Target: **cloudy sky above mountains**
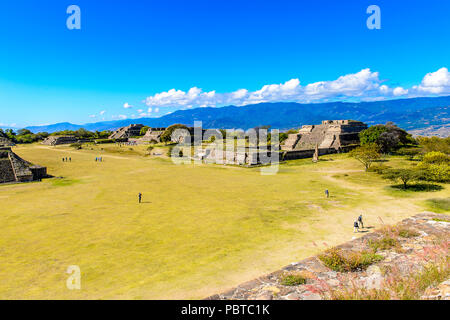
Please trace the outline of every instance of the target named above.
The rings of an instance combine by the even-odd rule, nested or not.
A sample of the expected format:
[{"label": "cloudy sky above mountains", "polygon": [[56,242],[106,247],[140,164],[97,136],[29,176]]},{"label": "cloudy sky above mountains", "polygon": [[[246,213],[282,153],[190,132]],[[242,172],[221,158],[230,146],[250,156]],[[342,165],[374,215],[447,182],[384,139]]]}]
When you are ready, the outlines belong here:
[{"label": "cloudy sky above mountains", "polygon": [[317,0],[313,1],[293,0],[188,0],[142,1],[76,0],[81,10],[81,30],[68,30],[66,25],[68,4],[63,1],[45,0],[4,0],[0,15],[0,126],[24,126],[63,122],[82,123],[144,117],[159,117],[176,110],[210,106],[243,105],[262,102],[292,101],[305,103],[337,100],[364,101],[439,95],[449,95],[450,40],[450,1],[434,0],[376,0],[381,12],[381,30],[369,30],[367,26],[369,0]]},{"label": "cloudy sky above mountains", "polygon": [[[307,103],[342,100],[372,101],[376,100],[425,96],[450,95],[450,72],[444,67],[436,71],[426,74],[420,83],[409,88],[399,86],[391,87],[382,80],[378,72],[373,72],[369,69],[364,69],[359,72],[342,76],[332,81],[323,81],[302,85],[298,78],[292,79],[281,84],[272,84],[264,85],[260,90],[252,91],[241,89],[227,93],[219,93],[215,91],[206,92],[199,88],[193,87],[187,91],[173,89],[150,96],[145,99],[145,104],[149,107],[148,114],[161,108],[166,107],[180,109],[187,109],[195,107],[214,107],[226,105],[232,105],[241,106],[264,102],[274,102],[289,101]],[[130,105],[125,103],[124,108],[129,109]]]}]

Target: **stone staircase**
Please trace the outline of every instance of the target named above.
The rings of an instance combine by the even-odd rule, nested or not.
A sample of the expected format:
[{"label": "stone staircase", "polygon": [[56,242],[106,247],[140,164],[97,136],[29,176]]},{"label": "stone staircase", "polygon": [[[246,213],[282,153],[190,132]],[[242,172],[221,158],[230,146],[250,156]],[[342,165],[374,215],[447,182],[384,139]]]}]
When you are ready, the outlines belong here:
[{"label": "stone staircase", "polygon": [[16,180],[12,166],[10,161],[9,158],[1,158],[0,161],[0,183],[5,183],[12,182],[16,181]]},{"label": "stone staircase", "polygon": [[329,134],[325,136],[325,138],[319,146],[319,148],[331,148],[336,140],[336,136],[333,134]]},{"label": "stone staircase", "polygon": [[299,134],[289,134],[287,139],[282,147],[282,150],[289,151],[290,151],[294,150],[301,138],[301,135]]},{"label": "stone staircase", "polygon": [[9,159],[15,176],[15,180],[19,182],[25,182],[32,181],[33,179],[33,175],[29,167],[31,164],[26,161],[22,159],[14,153],[10,152],[9,155]]}]

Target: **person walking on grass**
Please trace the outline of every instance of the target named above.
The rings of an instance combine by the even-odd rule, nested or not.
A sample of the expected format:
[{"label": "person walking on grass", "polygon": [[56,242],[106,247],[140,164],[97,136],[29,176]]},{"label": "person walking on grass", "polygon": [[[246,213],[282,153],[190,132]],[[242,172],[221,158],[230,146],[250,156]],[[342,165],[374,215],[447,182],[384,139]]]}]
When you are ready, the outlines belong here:
[{"label": "person walking on grass", "polygon": [[364,228],[363,220],[362,213],[358,218],[358,222],[361,228]]},{"label": "person walking on grass", "polygon": [[142,201],[142,193],[139,193],[138,195],[139,203],[143,202]]},{"label": "person walking on grass", "polygon": [[327,189],[326,188],[325,193],[326,197],[329,198],[329,190]]},{"label": "person walking on grass", "polygon": [[359,225],[358,221],[355,221],[354,224],[354,233],[357,232],[359,232]]}]

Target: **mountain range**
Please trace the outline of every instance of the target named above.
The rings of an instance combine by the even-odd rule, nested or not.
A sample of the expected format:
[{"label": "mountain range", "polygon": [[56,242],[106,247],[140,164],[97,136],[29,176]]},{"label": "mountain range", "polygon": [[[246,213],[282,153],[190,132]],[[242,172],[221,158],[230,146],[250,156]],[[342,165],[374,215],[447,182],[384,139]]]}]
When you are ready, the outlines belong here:
[{"label": "mountain range", "polygon": [[416,98],[367,102],[335,102],[304,104],[287,102],[273,103],[262,103],[237,107],[233,106],[199,108],[177,111],[159,118],[143,118],[101,122],[78,125],[66,122],[43,126],[26,127],[33,132],[54,132],[64,130],[75,130],[82,128],[92,131],[113,130],[134,123],[138,123],[152,127],[166,127],[176,123],[180,123],[192,127],[195,121],[202,121],[204,128],[216,128],[220,129],[231,128],[247,129],[259,126],[268,126],[282,130],[301,127],[306,124],[319,124],[323,120],[349,119],[362,121],[370,125],[383,124],[390,121],[409,131],[420,132],[422,131],[432,135],[435,128],[442,135],[448,135],[450,131],[450,117],[449,113],[450,103],[450,96],[441,97]]}]

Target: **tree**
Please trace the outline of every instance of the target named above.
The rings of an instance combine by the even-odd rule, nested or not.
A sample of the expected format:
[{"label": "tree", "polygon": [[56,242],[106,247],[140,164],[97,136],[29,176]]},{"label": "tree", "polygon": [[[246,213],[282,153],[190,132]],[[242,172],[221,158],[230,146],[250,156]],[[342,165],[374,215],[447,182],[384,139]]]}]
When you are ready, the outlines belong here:
[{"label": "tree", "polygon": [[420,145],[425,153],[434,151],[438,151],[442,152],[446,154],[450,154],[450,137],[445,138],[433,137],[418,137],[416,140]]},{"label": "tree", "polygon": [[366,172],[370,167],[374,161],[378,160],[381,156],[379,152],[379,148],[376,144],[372,143],[373,144],[367,144],[360,147],[354,149],[350,152],[350,156],[354,158],[363,164]]},{"label": "tree", "polygon": [[150,128],[151,127],[145,126],[141,128],[140,132],[140,136],[144,136]]},{"label": "tree", "polygon": [[172,141],[172,135],[175,130],[179,129],[183,129],[188,130],[188,129],[185,125],[179,124],[174,124],[166,129],[162,135],[161,134],[160,140],[166,144]]},{"label": "tree", "polygon": [[450,163],[450,156],[441,152],[438,152],[434,151],[425,154],[422,161],[423,164],[445,164]]},{"label": "tree", "polygon": [[403,187],[406,191],[408,182],[420,180],[422,180],[426,174],[426,173],[421,170],[405,168],[401,169],[391,169],[385,170],[383,177],[387,179],[391,180],[395,182],[400,180],[403,184]]},{"label": "tree", "polygon": [[423,180],[431,181],[444,182],[450,181],[450,156],[444,153],[433,151],[435,152],[430,152],[424,155],[423,160],[417,167],[421,169],[427,173]]},{"label": "tree", "polygon": [[385,125],[376,125],[368,128],[360,133],[360,139],[361,145],[365,145],[374,143],[378,145],[381,153],[387,153],[397,149],[401,146],[415,143],[411,136],[404,130],[398,127],[390,121]]}]

